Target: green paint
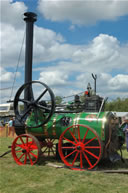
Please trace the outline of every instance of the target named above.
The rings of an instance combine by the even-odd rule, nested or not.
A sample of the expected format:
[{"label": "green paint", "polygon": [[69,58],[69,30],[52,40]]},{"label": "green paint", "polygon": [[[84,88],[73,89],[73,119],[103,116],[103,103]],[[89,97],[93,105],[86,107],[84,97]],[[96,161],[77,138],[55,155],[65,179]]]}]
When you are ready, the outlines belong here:
[{"label": "green paint", "polygon": [[[98,113],[87,113],[83,112],[81,113],[70,113],[54,114],[48,123],[41,127],[35,128],[28,128],[28,133],[32,133],[34,135],[41,135],[45,138],[47,137],[60,139],[59,138],[63,131],[64,132],[66,128],[71,126],[74,125],[80,124],[82,125],[86,125],[94,129],[101,138],[103,140],[105,139],[104,132],[105,126],[106,114],[105,112],[101,112],[99,117],[98,118]],[[27,125],[30,126],[35,126],[37,123],[35,123],[35,118],[33,113],[28,119],[27,121]],[[63,123],[62,120],[65,117],[67,117],[71,119],[70,123],[67,125],[66,126],[64,121]],[[38,115],[39,119],[38,118],[38,125],[43,119],[43,115],[42,117],[40,112]],[[83,131],[83,127],[81,128],[80,126],[80,132],[83,138],[85,134],[85,131]],[[87,138],[92,138],[93,133],[88,133]],[[70,139],[70,136],[66,136],[69,137]]]}]

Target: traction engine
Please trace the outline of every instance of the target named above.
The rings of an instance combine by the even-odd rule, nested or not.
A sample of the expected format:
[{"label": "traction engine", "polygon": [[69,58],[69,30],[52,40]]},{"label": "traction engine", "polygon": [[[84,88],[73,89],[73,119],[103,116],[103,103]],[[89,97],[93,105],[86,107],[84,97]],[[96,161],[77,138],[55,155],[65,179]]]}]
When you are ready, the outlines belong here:
[{"label": "traction engine", "polygon": [[94,92],[89,83],[87,87],[87,90],[84,94],[82,102],[78,95],[76,95],[73,102],[69,104],[60,105],[56,105],[54,94],[50,88],[46,84],[39,81],[32,81],[32,57],[33,35],[33,24],[36,20],[36,13],[27,12],[24,19],[26,23],[26,43],[25,66],[25,84],[20,87],[17,92],[14,99],[15,123],[15,130],[17,135],[12,144],[12,155],[17,164],[22,165],[29,164],[33,165],[37,163],[42,156],[49,157],[61,158],[65,165],[70,168],[76,170],[81,170],[92,169],[105,159],[108,159],[113,161],[119,158],[117,151],[120,149],[124,142],[124,132],[120,129],[118,119],[113,113],[104,111],[105,102],[106,100],[96,94],[96,76],[92,75],[95,81],[95,87]]}]

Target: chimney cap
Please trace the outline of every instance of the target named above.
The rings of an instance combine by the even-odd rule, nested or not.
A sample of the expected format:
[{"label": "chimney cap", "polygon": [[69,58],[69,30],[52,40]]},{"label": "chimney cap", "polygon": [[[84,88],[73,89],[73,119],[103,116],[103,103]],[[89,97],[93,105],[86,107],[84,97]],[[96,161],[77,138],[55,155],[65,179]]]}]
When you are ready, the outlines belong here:
[{"label": "chimney cap", "polygon": [[25,16],[24,19],[25,21],[29,21],[33,22],[37,20],[37,14],[36,14],[33,12],[25,12],[24,15]]}]

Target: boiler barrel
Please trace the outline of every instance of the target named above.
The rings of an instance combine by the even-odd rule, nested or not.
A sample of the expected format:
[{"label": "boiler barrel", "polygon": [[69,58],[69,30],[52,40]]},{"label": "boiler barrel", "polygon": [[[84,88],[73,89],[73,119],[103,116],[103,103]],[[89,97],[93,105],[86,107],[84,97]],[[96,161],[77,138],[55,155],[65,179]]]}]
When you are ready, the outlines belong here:
[{"label": "boiler barrel", "polygon": [[[98,114],[99,113],[88,113],[82,112],[80,113],[54,114],[49,122],[41,127],[35,128],[29,128],[27,129],[27,133],[31,133],[33,135],[37,137],[39,136],[43,138],[42,139],[48,138],[55,139],[59,139],[63,131],[65,131],[65,129],[73,125],[74,125],[73,131],[71,132],[75,132],[75,128],[78,129],[74,126],[80,124],[81,125],[86,125],[94,129],[97,133],[100,136],[101,140],[105,140],[105,134],[107,119],[107,113],[105,112],[101,112],[99,117]],[[83,132],[83,135],[85,135],[85,132],[81,131],[84,129],[82,128],[80,128],[80,132]],[[67,133],[66,135],[70,135],[65,137],[67,137],[70,138],[71,136],[71,135]],[[88,138],[90,138],[93,136],[88,135]],[[33,124],[32,122],[31,124]]]}]

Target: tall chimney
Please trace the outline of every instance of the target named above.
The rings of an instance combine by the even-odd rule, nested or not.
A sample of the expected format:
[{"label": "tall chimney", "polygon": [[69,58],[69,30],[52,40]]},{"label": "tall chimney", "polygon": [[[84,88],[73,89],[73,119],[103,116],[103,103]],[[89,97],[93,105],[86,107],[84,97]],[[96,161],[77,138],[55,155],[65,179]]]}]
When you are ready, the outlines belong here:
[{"label": "tall chimney", "polygon": [[[37,19],[37,15],[34,13],[30,12],[26,12],[25,14],[24,12],[24,20],[26,23],[26,40],[25,57],[25,78],[24,83],[28,83],[28,82],[32,81],[32,67],[33,51],[33,27],[34,23]],[[24,94],[24,98],[27,100],[32,100],[33,96],[32,89],[30,88],[31,89],[26,89]]]}]

